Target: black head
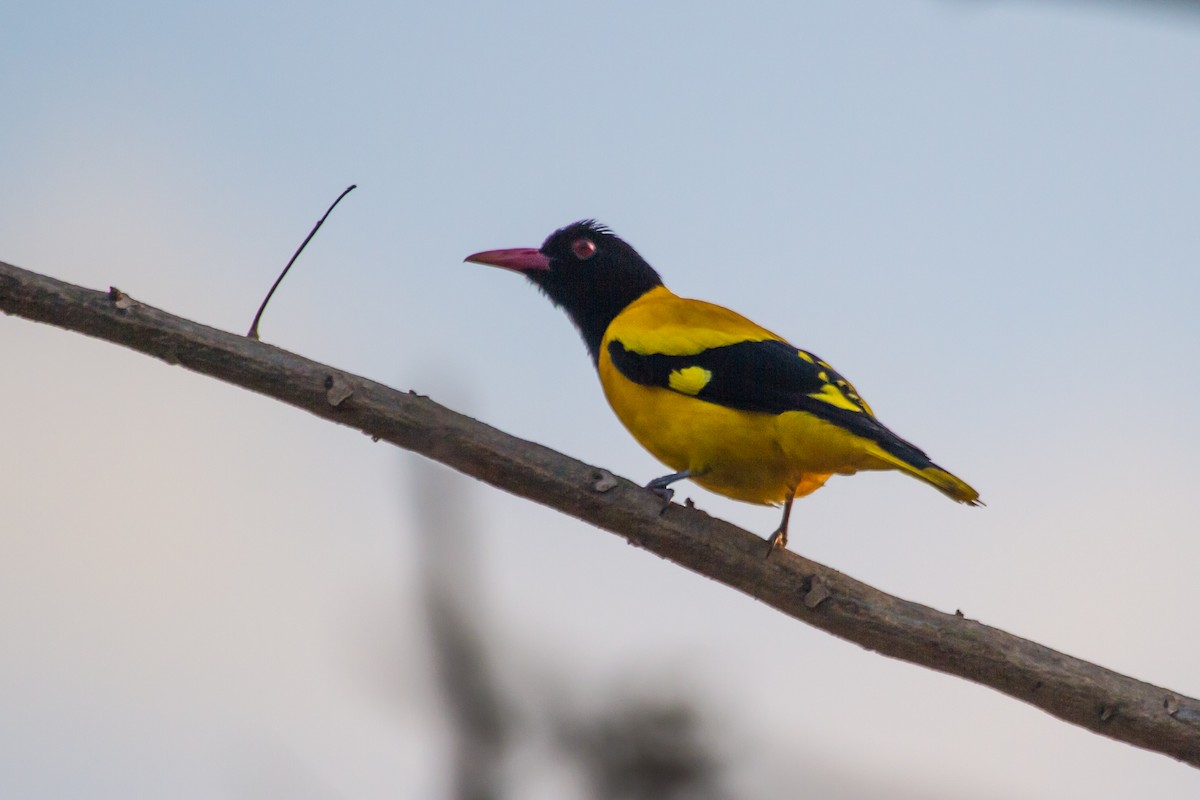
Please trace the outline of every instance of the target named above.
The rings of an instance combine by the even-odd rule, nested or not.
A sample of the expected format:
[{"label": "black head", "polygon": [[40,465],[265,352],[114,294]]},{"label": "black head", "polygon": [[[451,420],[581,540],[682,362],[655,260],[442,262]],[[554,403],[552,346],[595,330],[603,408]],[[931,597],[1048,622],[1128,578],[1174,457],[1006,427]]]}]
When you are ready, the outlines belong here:
[{"label": "black head", "polygon": [[522,272],[556,304],[565,310],[579,329],[594,361],[598,360],[600,343],[609,324],[627,305],[662,283],[658,274],[633,248],[606,228],[592,220],[584,220],[567,226],[553,233],[539,249],[518,249],[487,251],[468,256],[467,261],[502,267]]}]

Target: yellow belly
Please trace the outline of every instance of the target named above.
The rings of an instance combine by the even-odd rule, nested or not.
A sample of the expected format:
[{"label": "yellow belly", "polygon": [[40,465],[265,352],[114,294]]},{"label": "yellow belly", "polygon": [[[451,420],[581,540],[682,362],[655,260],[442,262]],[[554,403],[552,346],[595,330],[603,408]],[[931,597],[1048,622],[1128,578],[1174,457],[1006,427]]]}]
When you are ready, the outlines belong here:
[{"label": "yellow belly", "polygon": [[[887,452],[878,444],[807,412],[791,411],[775,414],[739,411],[695,398],[712,377],[703,366],[684,368],[670,374],[670,388],[637,384],[620,373],[610,360],[609,343],[618,339],[626,349],[642,354],[686,355],[741,342],[778,339],[773,333],[722,307],[677,297],[660,285],[626,307],[610,324],[598,352],[599,376],[608,401],[623,424],[643,446],[674,471],[689,471],[693,481],[718,493],[747,502],[775,504],[816,491],[832,474],[850,474],[863,470],[899,469],[932,485],[960,502],[976,503],[978,494],[965,483],[934,465],[914,466]],[[869,414],[863,405],[847,409]]]},{"label": "yellow belly", "polygon": [[788,412],[778,415],[738,411],[663,388],[644,386],[629,382],[602,356],[599,374],[607,399],[621,422],[644,447],[674,471],[689,470],[695,482],[719,494],[743,501],[764,504],[781,504],[794,490],[797,498],[816,490],[834,473],[850,474],[859,470],[888,468],[867,454],[868,441],[806,413]]}]

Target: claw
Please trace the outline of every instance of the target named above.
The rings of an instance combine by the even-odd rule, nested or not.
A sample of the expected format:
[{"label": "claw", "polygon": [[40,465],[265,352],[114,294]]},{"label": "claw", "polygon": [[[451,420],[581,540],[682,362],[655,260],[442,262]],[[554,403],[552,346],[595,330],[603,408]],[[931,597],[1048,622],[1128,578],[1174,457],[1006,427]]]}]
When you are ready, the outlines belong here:
[{"label": "claw", "polygon": [[773,532],[767,539],[767,550],[765,556],[768,559],[773,551],[777,549],[786,549],[787,541],[787,530],[781,527]]},{"label": "claw", "polygon": [[690,477],[692,472],[686,470],[681,472],[675,473],[657,478],[649,482],[645,487],[663,500],[663,505],[660,511],[660,515],[665,512],[670,505],[675,492],[673,489],[669,488],[670,483]]},{"label": "claw", "polygon": [[666,509],[670,506],[673,498],[675,494],[675,490],[668,487],[657,487],[648,485],[646,488],[663,500],[663,504],[659,514],[665,513]]},{"label": "claw", "polygon": [[645,488],[668,502],[672,499],[675,493],[675,490],[666,486],[657,486],[652,482],[645,487]]}]

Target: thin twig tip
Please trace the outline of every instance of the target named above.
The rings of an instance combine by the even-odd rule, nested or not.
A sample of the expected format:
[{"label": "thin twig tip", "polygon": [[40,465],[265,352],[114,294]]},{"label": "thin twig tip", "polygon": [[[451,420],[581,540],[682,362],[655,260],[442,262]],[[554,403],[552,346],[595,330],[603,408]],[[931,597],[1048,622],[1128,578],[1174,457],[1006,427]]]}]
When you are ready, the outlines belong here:
[{"label": "thin twig tip", "polygon": [[246,336],[255,340],[259,340],[258,328],[262,316],[268,303],[286,275],[299,256],[321,227],[334,209],[348,193],[356,188],[356,184],[351,184],[335,199],[322,216],[314,225],[308,234],[294,253],[268,292],[254,317],[252,324]]}]

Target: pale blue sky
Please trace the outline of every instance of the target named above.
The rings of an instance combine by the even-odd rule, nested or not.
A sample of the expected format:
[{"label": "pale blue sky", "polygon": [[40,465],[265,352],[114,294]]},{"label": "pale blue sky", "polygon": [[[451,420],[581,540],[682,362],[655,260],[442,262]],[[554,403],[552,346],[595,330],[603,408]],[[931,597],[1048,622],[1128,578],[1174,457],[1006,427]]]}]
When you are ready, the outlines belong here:
[{"label": "pale blue sky", "polygon": [[[727,304],[823,356],[856,384],[883,420],[980,489],[989,507],[969,511],[896,474],[839,479],[797,507],[792,548],[900,596],[972,617],[1192,696],[1200,695],[1193,572],[1197,557],[1200,295],[1200,14],[1099,3],[882,1],[748,4],[300,4],[10,3],[0,10],[0,259],[99,289],[115,285],[144,301],[219,327],[243,331],[268,284],[326,205],[349,183],[358,183],[278,293],[262,327],[266,341],[447,403],[494,425],[641,481],[662,473],[607,410],[582,345],[562,315],[515,275],[460,263],[478,249],[538,245],[556,226],[595,216],[638,247],[677,292]],[[408,457],[278,405],[74,335],[3,317],[0,479],[7,488],[0,555],[0,796],[255,796],[279,789],[312,797],[426,796],[439,785],[440,743],[416,609]],[[849,647],[568,519],[463,480],[461,491],[480,516],[481,602],[510,674],[535,673],[581,698],[627,683],[651,692],[672,685],[714,707],[745,786],[838,785],[846,798],[905,788],[915,797],[1195,797],[1196,771],[1090,735],[988,691]],[[777,514],[684,488],[704,508],[765,534]],[[525,797],[562,796],[546,786],[525,786]]]}]

